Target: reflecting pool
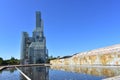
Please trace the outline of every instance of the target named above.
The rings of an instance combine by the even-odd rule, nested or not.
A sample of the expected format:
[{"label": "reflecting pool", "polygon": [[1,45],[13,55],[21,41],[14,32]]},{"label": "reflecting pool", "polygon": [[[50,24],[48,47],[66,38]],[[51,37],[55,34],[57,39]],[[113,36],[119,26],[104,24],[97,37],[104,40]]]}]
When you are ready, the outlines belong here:
[{"label": "reflecting pool", "polygon": [[26,80],[20,73],[19,71],[14,68],[6,68],[8,69],[4,69],[3,71],[0,71],[0,80]]},{"label": "reflecting pool", "polygon": [[[48,67],[40,66],[24,67],[17,67],[30,78],[32,79],[30,80],[100,80],[102,79],[111,77],[120,75],[120,67],[87,67],[83,66],[85,67],[81,66],[62,66],[58,65],[60,66],[52,66]],[[0,80],[26,80],[19,72],[19,71],[13,68],[8,68],[10,69],[6,69],[0,72]]]},{"label": "reflecting pool", "polygon": [[49,67],[39,66],[34,66],[32,67],[22,67],[18,68],[22,71],[24,72],[22,73],[24,73],[32,80],[49,80]]}]

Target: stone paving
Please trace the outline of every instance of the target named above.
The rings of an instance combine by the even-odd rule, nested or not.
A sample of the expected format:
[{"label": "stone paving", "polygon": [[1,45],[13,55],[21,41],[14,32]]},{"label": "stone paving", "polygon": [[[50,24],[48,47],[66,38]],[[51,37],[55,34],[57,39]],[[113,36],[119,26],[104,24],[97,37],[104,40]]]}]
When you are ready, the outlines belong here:
[{"label": "stone paving", "polygon": [[0,69],[0,71],[4,69],[5,67],[6,66],[1,66]]}]

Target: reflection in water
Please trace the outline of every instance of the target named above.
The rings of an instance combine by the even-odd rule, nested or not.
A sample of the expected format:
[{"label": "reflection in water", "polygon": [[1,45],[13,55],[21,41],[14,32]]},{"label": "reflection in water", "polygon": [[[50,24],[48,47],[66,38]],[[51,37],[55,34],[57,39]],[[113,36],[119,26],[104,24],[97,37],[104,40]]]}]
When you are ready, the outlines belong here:
[{"label": "reflection in water", "polygon": [[1,71],[0,72],[0,80],[26,80],[20,73],[19,71],[14,68],[8,68],[6,69],[5,69]]},{"label": "reflection in water", "polygon": [[27,76],[31,78],[31,80],[49,80],[49,68],[47,67],[39,66],[35,66],[33,67],[22,67],[18,68],[21,69]]},{"label": "reflection in water", "polygon": [[[120,67],[95,67],[79,66],[73,66],[67,65],[61,66],[63,65],[53,66],[53,65],[49,67],[51,68],[42,66],[24,67],[19,67],[19,69],[21,69],[27,76],[31,78],[31,80],[100,80],[106,78],[120,75]],[[22,76],[19,71],[14,68],[8,68],[0,72],[0,80],[26,80],[24,76],[23,78],[23,74]]]},{"label": "reflection in water", "polygon": [[83,73],[92,75],[97,76],[111,77],[120,75],[120,68],[118,67],[92,67],[78,66],[72,66],[68,65],[70,66],[66,65],[63,66],[61,65],[57,66],[51,66],[51,69],[61,70],[66,71],[72,72]]}]

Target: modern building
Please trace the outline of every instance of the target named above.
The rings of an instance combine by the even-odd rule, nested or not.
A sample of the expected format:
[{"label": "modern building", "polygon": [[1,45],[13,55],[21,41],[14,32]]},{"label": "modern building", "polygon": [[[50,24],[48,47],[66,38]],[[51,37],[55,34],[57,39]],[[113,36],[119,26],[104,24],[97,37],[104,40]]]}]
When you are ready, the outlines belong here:
[{"label": "modern building", "polygon": [[46,39],[44,35],[44,31],[43,29],[44,27],[43,22],[41,18],[41,14],[38,10],[36,13],[36,28],[34,29],[32,37],[29,37],[29,34],[26,32],[22,32],[22,37],[21,52],[21,64],[32,64],[45,63],[48,57],[48,51],[46,47]]}]

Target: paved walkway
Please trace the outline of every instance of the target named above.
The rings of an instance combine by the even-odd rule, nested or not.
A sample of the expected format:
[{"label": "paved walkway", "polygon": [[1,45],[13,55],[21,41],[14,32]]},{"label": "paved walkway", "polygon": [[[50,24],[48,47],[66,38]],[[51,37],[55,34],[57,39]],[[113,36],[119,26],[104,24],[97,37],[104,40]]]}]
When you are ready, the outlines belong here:
[{"label": "paved walkway", "polygon": [[4,69],[5,68],[7,68],[5,66],[1,66],[0,69],[0,71]]},{"label": "paved walkway", "polygon": [[34,66],[50,66],[50,64],[27,64],[25,65],[12,65],[0,66],[0,70],[4,69],[4,68],[17,67],[21,67]]}]

